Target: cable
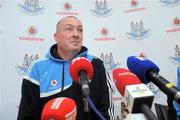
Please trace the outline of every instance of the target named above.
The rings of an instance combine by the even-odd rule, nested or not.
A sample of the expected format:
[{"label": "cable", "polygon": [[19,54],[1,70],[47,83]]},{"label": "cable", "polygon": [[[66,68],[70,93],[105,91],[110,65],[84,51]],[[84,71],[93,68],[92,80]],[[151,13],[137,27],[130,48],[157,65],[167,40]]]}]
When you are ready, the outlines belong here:
[{"label": "cable", "polygon": [[106,120],[104,117],[97,109],[94,105],[90,98],[89,97],[88,95],[87,97],[86,97],[90,106],[94,111],[100,118],[102,120]]}]

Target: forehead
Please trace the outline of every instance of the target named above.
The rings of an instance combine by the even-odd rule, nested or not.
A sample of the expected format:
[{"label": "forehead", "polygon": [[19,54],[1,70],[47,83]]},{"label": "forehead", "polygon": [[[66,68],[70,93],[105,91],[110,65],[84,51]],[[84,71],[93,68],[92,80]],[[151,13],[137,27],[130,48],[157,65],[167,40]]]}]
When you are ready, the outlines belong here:
[{"label": "forehead", "polygon": [[68,17],[70,18],[65,18],[61,21],[60,25],[61,23],[61,26],[71,25],[82,26],[82,24],[79,19],[72,17]]}]

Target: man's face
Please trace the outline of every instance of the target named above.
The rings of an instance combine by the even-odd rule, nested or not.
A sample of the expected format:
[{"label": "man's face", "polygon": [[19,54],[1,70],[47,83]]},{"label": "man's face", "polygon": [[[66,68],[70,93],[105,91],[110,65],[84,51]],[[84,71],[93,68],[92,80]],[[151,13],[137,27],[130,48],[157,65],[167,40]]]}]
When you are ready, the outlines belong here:
[{"label": "man's face", "polygon": [[61,51],[62,52],[66,53],[69,52],[78,52],[80,51],[82,46],[83,32],[83,28],[81,23],[78,19],[71,17],[73,18],[65,18],[60,24],[58,28],[58,30],[55,35],[55,39],[57,43],[58,47]]}]

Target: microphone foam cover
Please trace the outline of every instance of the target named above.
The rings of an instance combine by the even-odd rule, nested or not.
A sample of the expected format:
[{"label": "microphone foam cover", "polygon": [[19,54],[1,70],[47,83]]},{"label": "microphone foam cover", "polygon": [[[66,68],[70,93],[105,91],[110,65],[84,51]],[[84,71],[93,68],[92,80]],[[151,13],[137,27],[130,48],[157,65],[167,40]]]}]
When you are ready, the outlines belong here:
[{"label": "microphone foam cover", "polygon": [[130,71],[137,75],[140,79],[142,83],[143,82],[145,84],[149,83],[150,81],[147,77],[146,75],[148,71],[152,70],[158,73],[159,71],[159,69],[156,64],[155,64],[149,60],[145,58],[146,59],[139,57],[133,56],[129,56],[131,57],[128,57],[127,61],[127,65]]},{"label": "microphone foam cover", "polygon": [[58,97],[60,98],[56,98],[51,100],[46,103],[43,109],[41,117],[41,120],[52,120],[50,119],[55,120],[76,120],[77,111],[75,102],[72,99],[64,97]]},{"label": "microphone foam cover", "polygon": [[113,79],[115,83],[116,87],[121,94],[122,95],[124,96],[125,88],[128,84],[129,85],[141,84],[141,82],[137,76],[128,70],[124,68],[117,68],[113,70]]},{"label": "microphone foam cover", "polygon": [[83,57],[78,57],[74,59],[73,59],[70,65],[70,69],[68,70],[70,70],[70,74],[72,78],[75,82],[79,83],[78,74],[81,70],[84,70],[85,71],[87,76],[89,80],[91,80],[93,76],[93,67],[91,63],[87,58]]}]

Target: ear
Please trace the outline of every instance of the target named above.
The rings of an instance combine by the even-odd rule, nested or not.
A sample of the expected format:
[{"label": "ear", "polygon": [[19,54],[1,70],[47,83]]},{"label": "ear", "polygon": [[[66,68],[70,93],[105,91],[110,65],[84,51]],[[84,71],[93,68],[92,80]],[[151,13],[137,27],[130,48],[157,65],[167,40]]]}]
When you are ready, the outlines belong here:
[{"label": "ear", "polygon": [[58,34],[56,33],[54,33],[54,38],[57,43],[58,41]]}]

